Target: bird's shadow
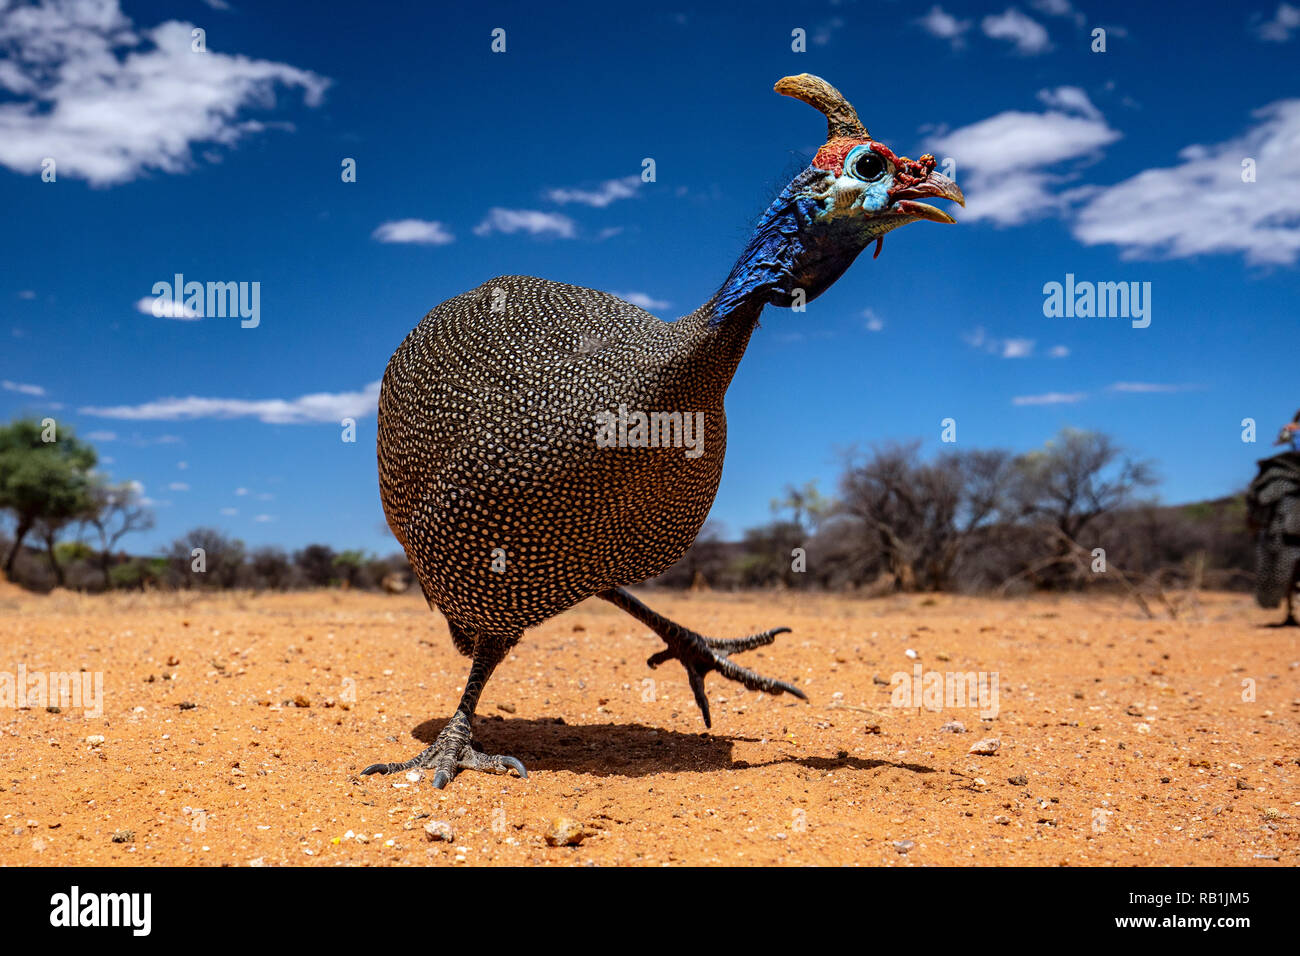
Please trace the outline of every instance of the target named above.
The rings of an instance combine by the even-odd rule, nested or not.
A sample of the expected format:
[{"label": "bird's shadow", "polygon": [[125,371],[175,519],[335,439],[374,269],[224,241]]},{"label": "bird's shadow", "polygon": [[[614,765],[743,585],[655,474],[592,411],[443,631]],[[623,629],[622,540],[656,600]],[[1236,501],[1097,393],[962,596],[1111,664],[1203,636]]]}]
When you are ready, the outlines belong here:
[{"label": "bird's shadow", "polygon": [[[879,767],[891,767],[919,773],[934,773],[936,769],[922,765],[848,756],[789,756],[758,763],[733,759],[734,742],[759,743],[753,738],[702,733],[685,733],[637,724],[612,723],[569,725],[554,719],[503,718],[497,714],[474,719],[474,743],[483,752],[515,756],[530,770],[564,770],[596,776],[642,777],[669,772],[734,770],[790,763],[820,772],[843,769],[869,770]],[[430,719],[417,726],[411,734],[426,745],[433,742],[447,721]]]}]

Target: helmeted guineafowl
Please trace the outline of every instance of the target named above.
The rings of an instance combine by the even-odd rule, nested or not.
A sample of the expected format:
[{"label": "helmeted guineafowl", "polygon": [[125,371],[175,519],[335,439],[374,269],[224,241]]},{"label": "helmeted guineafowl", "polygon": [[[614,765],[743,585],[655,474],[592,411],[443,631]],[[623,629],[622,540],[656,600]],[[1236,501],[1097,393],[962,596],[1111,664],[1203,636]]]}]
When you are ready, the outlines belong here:
[{"label": "helmeted guineafowl", "polygon": [[1272,608],[1285,599],[1287,617],[1276,626],[1300,626],[1293,611],[1294,596],[1300,584],[1300,452],[1290,451],[1257,462],[1259,472],[1248,488],[1245,499],[1249,527],[1256,540],[1255,595],[1260,607]]},{"label": "helmeted guineafowl", "polygon": [[707,726],[710,722],[702,677],[713,670],[754,690],[805,697],[794,685],[760,676],[734,663],[729,655],[771,643],[784,627],[733,640],[709,639],[658,615],[621,587],[661,574],[684,555],[709,513],[721,476],[726,438],[724,395],[763,307],[810,301],[830,286],[868,245],[899,226],[920,219],[951,223],[953,218],[919,199],[939,197],[965,202],[955,183],[936,172],[934,157],[908,160],[872,139],[843,95],[820,78],[804,74],[779,80],[776,91],[802,100],[826,114],[829,136],[812,161],[773,201],[721,289],[701,308],[670,324],[608,293],[525,276],[498,277],[433,309],[397,349],[384,374],[378,412],[378,458],[381,495],[389,526],[404,548],[428,601],[446,616],[456,648],[473,661],[460,704],[433,744],[409,762],[371,765],[365,773],[431,768],[435,787],[444,787],[460,768],[527,774],[517,758],[484,754],[471,743],[471,721],[484,683],[525,630],[595,594],[624,609],[661,636],[668,646],[648,660],[652,667],[674,657],[683,663]]}]

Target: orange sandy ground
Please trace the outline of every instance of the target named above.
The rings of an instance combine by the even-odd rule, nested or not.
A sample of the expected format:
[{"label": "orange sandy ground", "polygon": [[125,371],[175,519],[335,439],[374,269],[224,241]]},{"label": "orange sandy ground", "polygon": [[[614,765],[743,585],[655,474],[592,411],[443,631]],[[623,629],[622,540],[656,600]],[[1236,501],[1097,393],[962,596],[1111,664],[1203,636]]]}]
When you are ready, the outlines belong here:
[{"label": "orange sandy ground", "polygon": [[[760,695],[709,675],[715,730],[706,734],[679,664],[646,668],[659,639],[611,605],[592,600],[529,633],[487,685],[475,734],[485,749],[522,758],[531,773],[527,780],[465,772],[442,792],[402,778],[357,775],[370,762],[403,760],[424,748],[454,708],[467,671],[441,619],[419,597],[364,594],[32,596],[0,583],[0,672],[103,671],[104,713],[96,719],[73,707],[0,708],[0,864],[420,865],[441,864],[1294,865],[1298,851],[1300,672],[1297,630],[1261,627],[1279,618],[1240,595],[1206,595],[1179,619],[1146,620],[1131,603],[1106,597],[1011,600],[912,596],[872,600],[813,595],[647,594],[654,607],[705,634],[730,637],[781,624],[794,628],[774,645],[737,658],[763,673],[798,682],[811,701]],[[999,672],[999,716],[986,722],[971,708],[892,707],[890,676],[914,670],[909,648],[928,670]],[[570,818],[587,832],[579,846],[548,846],[555,819]],[[451,825],[453,842],[430,841],[423,827],[437,820]],[[996,756],[970,755],[971,744],[989,736],[1002,741]],[[969,732],[940,732],[954,718]]]}]

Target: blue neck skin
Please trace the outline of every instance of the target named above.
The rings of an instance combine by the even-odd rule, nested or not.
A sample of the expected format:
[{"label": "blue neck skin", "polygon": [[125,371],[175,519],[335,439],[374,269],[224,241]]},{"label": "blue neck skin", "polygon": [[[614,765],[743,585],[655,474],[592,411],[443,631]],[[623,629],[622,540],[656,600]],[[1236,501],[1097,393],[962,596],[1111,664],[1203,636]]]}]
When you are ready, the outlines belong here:
[{"label": "blue neck skin", "polygon": [[802,289],[805,302],[810,301],[831,285],[844,272],[866,245],[866,239],[848,223],[836,224],[819,221],[823,211],[820,201],[810,193],[828,177],[824,170],[809,168],[794,179],[781,193],[760,219],[755,231],[712,304],[709,328],[740,323],[752,328],[766,304],[788,307],[795,303],[795,289]]}]

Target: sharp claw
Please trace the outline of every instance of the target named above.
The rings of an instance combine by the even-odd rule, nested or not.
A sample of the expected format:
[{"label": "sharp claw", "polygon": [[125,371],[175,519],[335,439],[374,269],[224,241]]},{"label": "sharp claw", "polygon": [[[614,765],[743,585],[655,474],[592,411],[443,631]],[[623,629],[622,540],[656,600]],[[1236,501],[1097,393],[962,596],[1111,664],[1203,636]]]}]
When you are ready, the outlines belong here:
[{"label": "sharp claw", "polygon": [[520,778],[527,778],[528,776],[526,769],[522,762],[516,758],[508,756],[503,756],[498,759],[506,766],[515,770]]},{"label": "sharp claw", "polygon": [[647,665],[654,670],[658,665],[676,657],[675,653],[670,649],[666,649],[651,656],[647,661]]},{"label": "sharp claw", "polygon": [[388,764],[373,764],[364,769],[361,773],[363,775],[368,775],[376,773],[385,774],[389,773]]},{"label": "sharp claw", "polygon": [[708,700],[704,690],[703,675],[693,669],[688,668],[689,680],[695,699],[701,711],[707,729],[711,729],[711,718]]},{"label": "sharp claw", "polygon": [[442,789],[447,786],[451,779],[450,775],[447,771],[439,769],[436,773],[432,782],[432,786],[436,789]]}]

